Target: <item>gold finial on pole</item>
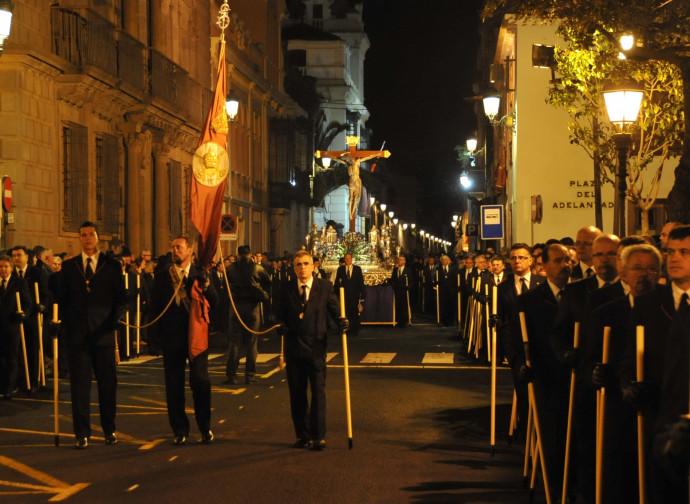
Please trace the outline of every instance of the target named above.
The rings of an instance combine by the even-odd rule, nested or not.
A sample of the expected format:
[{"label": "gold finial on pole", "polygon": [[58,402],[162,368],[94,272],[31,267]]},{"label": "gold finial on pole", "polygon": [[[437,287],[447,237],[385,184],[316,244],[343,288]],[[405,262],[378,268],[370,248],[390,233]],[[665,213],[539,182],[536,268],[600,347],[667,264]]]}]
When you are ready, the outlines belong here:
[{"label": "gold finial on pole", "polygon": [[231,10],[228,4],[228,0],[224,0],[224,3],[220,6],[219,14],[217,20],[217,24],[221,30],[221,38],[224,42],[224,35],[225,29],[229,26],[230,20],[230,12]]}]

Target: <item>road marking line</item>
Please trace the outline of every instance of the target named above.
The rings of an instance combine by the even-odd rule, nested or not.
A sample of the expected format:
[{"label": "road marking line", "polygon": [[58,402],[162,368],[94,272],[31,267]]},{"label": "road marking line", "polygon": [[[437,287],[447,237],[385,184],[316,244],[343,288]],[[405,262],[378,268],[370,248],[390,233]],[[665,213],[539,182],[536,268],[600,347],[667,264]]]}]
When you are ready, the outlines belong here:
[{"label": "road marking line", "polygon": [[328,362],[334,358],[334,357],[338,355],[338,353],[336,352],[329,352],[327,353],[326,362]]},{"label": "road marking line", "polygon": [[131,486],[126,490],[129,492],[134,490],[138,488],[139,486],[139,484],[135,484]]},{"label": "road marking line", "polygon": [[246,388],[230,389],[223,388],[219,387],[212,387],[212,393],[219,393],[224,394],[237,395],[241,394],[246,391]]},{"label": "road marking line", "polygon": [[264,379],[268,378],[273,375],[280,371],[281,371],[280,367],[275,367],[275,368],[268,372],[262,375],[261,377]]},{"label": "road marking line", "polygon": [[208,359],[209,361],[221,357],[225,356],[227,354],[222,353],[219,353],[215,354],[209,354]]},{"label": "road marking line", "polygon": [[62,501],[87,487],[90,483],[79,483],[70,485],[55,478],[43,472],[39,471],[17,461],[4,456],[0,455],[0,464],[5,466],[46,485],[44,486],[5,481],[0,481],[0,485],[4,485],[14,487],[37,490],[33,493],[52,493],[56,494],[48,501]]},{"label": "road marking line", "polygon": [[454,353],[425,353],[422,360],[422,364],[453,364],[455,355]]},{"label": "road marking line", "polygon": [[[265,363],[273,359],[277,358],[281,354],[275,353],[268,353],[264,354],[258,354],[257,357],[256,362],[259,363]],[[246,357],[242,357],[239,362],[243,364],[246,363]]]},{"label": "road marking line", "polygon": [[364,358],[359,362],[362,364],[387,364],[391,362],[396,355],[396,353],[367,353]]},{"label": "road marking line", "polygon": [[167,440],[163,439],[157,439],[149,443],[143,445],[139,447],[139,450],[147,450],[151,449],[160,444],[164,443]]}]

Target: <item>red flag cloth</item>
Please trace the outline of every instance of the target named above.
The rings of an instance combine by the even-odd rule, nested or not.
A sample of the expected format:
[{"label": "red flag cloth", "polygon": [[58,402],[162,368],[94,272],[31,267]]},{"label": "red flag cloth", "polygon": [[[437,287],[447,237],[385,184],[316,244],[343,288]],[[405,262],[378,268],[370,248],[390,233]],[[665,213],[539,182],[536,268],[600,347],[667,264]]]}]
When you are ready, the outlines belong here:
[{"label": "red flag cloth", "polygon": [[217,79],[213,101],[206,120],[193,161],[193,176],[191,181],[190,204],[190,218],[199,233],[198,258],[199,265],[204,268],[210,265],[215,254],[220,236],[220,223],[224,196],[229,170],[228,154],[226,150],[228,130],[228,122],[225,106],[227,90],[225,55],[225,41],[221,41]]},{"label": "red flag cloth", "polygon": [[191,289],[191,295],[189,315],[189,328],[188,332],[189,338],[189,355],[190,361],[208,349],[209,333],[208,329],[209,321],[209,313],[210,307],[209,303],[204,296],[201,288],[195,279]]}]

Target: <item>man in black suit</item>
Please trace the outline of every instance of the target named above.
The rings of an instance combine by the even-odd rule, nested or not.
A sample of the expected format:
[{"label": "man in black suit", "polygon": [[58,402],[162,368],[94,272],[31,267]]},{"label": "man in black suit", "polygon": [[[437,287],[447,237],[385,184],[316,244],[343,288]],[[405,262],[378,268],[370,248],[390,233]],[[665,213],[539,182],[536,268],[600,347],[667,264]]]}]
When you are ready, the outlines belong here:
[{"label": "man in black suit", "polygon": [[422,270],[423,303],[423,312],[426,314],[435,314],[436,310],[436,292],[434,288],[435,276],[435,271],[438,266],[435,262],[435,256],[429,256],[424,263],[426,263]]},{"label": "man in black suit", "polygon": [[[347,330],[348,322],[346,318],[340,318],[340,309],[337,296],[330,281],[313,277],[313,259],[307,251],[301,250],[294,255],[294,264],[295,278],[285,285],[279,295],[276,310],[276,316],[281,325],[285,340],[285,357],[292,418],[296,436],[295,448],[303,448],[310,447],[317,451],[325,448],[326,420],[326,401],[325,388],[326,368],[327,318],[338,319],[340,331]],[[308,382],[311,390],[311,406],[307,398],[307,386]]]},{"label": "man in black suit", "polygon": [[185,444],[189,435],[190,423],[185,411],[185,367],[189,359],[190,386],[192,393],[196,421],[202,436],[201,443],[210,444],[214,438],[211,428],[211,385],[208,372],[208,305],[215,307],[218,301],[217,295],[204,269],[192,263],[192,248],[187,238],[178,236],[172,243],[172,263],[159,268],[155,276],[152,300],[152,312],[156,316],[162,312],[171,299],[175,298],[165,313],[152,328],[156,331],[162,347],[168,416],[174,435],[174,444],[179,446]]},{"label": "man in black suit", "polygon": [[[588,382],[582,385],[592,391],[590,400],[594,401],[594,387],[606,387],[606,419],[605,436],[606,444],[604,468],[604,502],[635,502],[639,500],[637,492],[636,423],[636,413],[622,403],[621,389],[612,371],[618,367],[626,347],[629,320],[635,299],[656,287],[661,269],[662,256],[656,248],[647,243],[626,246],[621,252],[619,274],[628,287],[628,294],[620,296],[603,305],[592,304],[595,308],[591,315],[588,340],[590,344],[582,357],[584,373],[589,373],[591,381],[585,375],[582,380]],[[594,411],[590,410],[591,418],[585,419],[582,414],[577,415],[580,422],[589,421],[590,427],[588,443],[577,443],[581,446],[590,448],[588,452],[578,452],[578,465],[595,466],[595,450]],[[589,479],[579,483],[579,491],[584,500],[591,500],[595,494],[595,481],[592,474]],[[611,327],[608,360],[608,365],[600,364],[602,357],[603,332],[605,327]],[[603,288],[590,293],[590,300],[595,294],[607,289]]]},{"label": "man in black suit", "polygon": [[246,358],[245,363],[245,384],[256,383],[256,361],[258,353],[258,333],[260,329],[260,315],[261,303],[269,301],[270,279],[262,266],[253,262],[250,257],[250,245],[243,245],[238,248],[239,259],[228,267],[227,273],[233,299],[237,313],[233,310],[230,314],[230,323],[228,357],[226,365],[226,384],[238,384],[237,371],[239,367],[240,353],[240,347],[244,348]]},{"label": "man in black suit", "polygon": [[[33,305],[26,280],[12,273],[12,259],[6,255],[0,255],[0,392],[6,400],[12,399],[14,393],[17,388],[18,377],[20,373],[25,376],[25,369],[19,364],[22,353],[21,346],[20,324],[27,320],[26,314],[31,312]],[[19,292],[22,314],[18,313],[16,297]]]},{"label": "man in black suit", "polygon": [[[657,466],[655,461],[650,458],[652,433],[658,418],[660,396],[663,391],[666,353],[680,350],[669,346],[670,327],[677,312],[681,307],[686,308],[690,291],[690,226],[686,225],[677,227],[670,231],[667,246],[666,264],[670,283],[660,286],[648,293],[636,298],[629,326],[625,352],[618,370],[623,401],[630,406],[643,412],[645,421],[644,438],[648,456],[648,490],[653,502],[671,502],[663,500],[665,480],[663,467]],[[635,332],[637,326],[644,326],[644,382],[636,382],[636,343]],[[688,407],[686,396],[683,406]]]},{"label": "man in black suit", "polygon": [[458,275],[457,268],[452,264],[450,259],[447,255],[443,254],[440,259],[440,265],[436,271],[436,275],[438,280],[437,286],[439,290],[439,301],[440,323],[444,326],[448,327],[457,324],[457,311]]},{"label": "man in black suit", "polygon": [[360,324],[359,301],[365,299],[364,279],[362,271],[360,267],[352,263],[352,255],[348,253],[344,256],[345,264],[338,267],[335,279],[335,286],[336,290],[343,286],[345,290],[345,298],[346,318],[349,320],[350,328],[348,335],[354,337],[358,335],[360,328]]},{"label": "man in black suit", "polygon": [[[533,378],[535,395],[542,435],[542,442],[548,477],[551,488],[551,495],[559,495],[562,481],[565,440],[567,422],[568,376],[566,370],[562,367],[549,342],[549,337],[558,313],[558,306],[570,274],[570,256],[567,248],[559,244],[551,244],[542,253],[548,280],[535,288],[527,291],[518,298],[518,310],[525,313],[532,367],[528,369],[524,367],[521,371],[521,379]],[[519,333],[518,326],[512,329]]]},{"label": "man in black suit", "polygon": [[321,265],[321,259],[315,256],[313,258],[314,270],[314,274],[315,278],[328,279],[328,276],[326,272],[320,267]]},{"label": "man in black suit", "polygon": [[593,243],[594,239],[601,235],[602,231],[593,226],[587,226],[578,230],[576,237],[575,246],[576,256],[578,263],[572,268],[571,277],[574,279],[586,278],[594,275],[596,268],[593,264],[592,251]]},{"label": "man in black suit", "polygon": [[398,258],[397,265],[393,270],[391,276],[391,282],[393,287],[395,299],[395,311],[396,327],[405,328],[409,322],[409,312],[408,295],[413,277],[411,269],[406,266],[406,257],[401,254]]},{"label": "man in black suit", "polygon": [[63,327],[62,335],[66,339],[70,379],[73,421],[77,449],[87,448],[91,433],[90,412],[91,378],[94,373],[97,380],[101,426],[105,435],[106,444],[114,445],[118,442],[115,432],[116,392],[117,383],[115,345],[117,327],[126,306],[126,295],[121,265],[98,250],[98,234],[94,224],[88,221],[81,224],[79,240],[83,250],[80,254],[64,262],[56,292]]},{"label": "man in black suit", "polygon": [[528,412],[528,399],[526,382],[519,380],[519,374],[520,369],[525,363],[524,349],[520,332],[515,332],[513,324],[518,316],[518,296],[527,291],[535,288],[541,283],[545,281],[545,277],[538,276],[531,273],[532,259],[529,246],[525,243],[515,243],[510,248],[509,257],[512,273],[506,276],[497,289],[498,298],[497,305],[498,317],[497,338],[502,344],[512,372],[517,397],[518,409],[518,420],[522,426],[526,428]]},{"label": "man in black suit", "polygon": [[[31,298],[34,302],[34,311],[26,313],[27,318],[24,324],[26,347],[30,384],[26,384],[25,374],[20,374],[19,381],[29,390],[35,390],[39,384],[38,379],[38,372],[40,348],[38,326],[38,312],[45,313],[45,306],[50,303],[49,294],[49,278],[52,272],[38,257],[35,266],[28,265],[29,257],[26,247],[19,245],[10,250],[14,267],[12,274],[26,281]],[[35,303],[35,284],[38,284],[41,305]]]}]

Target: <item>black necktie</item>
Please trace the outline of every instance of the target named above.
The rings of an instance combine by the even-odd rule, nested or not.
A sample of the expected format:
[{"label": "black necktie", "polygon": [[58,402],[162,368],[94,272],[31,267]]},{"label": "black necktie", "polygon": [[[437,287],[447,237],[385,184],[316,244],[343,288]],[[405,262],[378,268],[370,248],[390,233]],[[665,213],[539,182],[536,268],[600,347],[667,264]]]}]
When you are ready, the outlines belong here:
[{"label": "black necktie", "polygon": [[24,274],[23,270],[18,270],[18,274],[19,278],[23,278]]},{"label": "black necktie", "polygon": [[526,282],[524,278],[520,278],[521,289],[520,294],[521,294],[527,291],[528,290],[527,287]]},{"label": "black necktie", "polygon": [[558,302],[560,302],[562,299],[563,294],[563,290],[561,290],[557,293],[556,297]]},{"label": "black necktie", "polygon": [[3,278],[2,281],[2,283],[0,287],[0,294],[4,294],[6,289],[6,279]]},{"label": "black necktie", "polygon": [[586,269],[585,276],[587,278],[588,278],[592,276],[594,274],[594,270],[590,267]]},{"label": "black necktie", "polygon": [[91,264],[92,262],[92,258],[88,257],[87,259],[87,263],[85,271],[85,277],[88,281],[93,275],[93,270]]},{"label": "black necktie", "polygon": [[307,285],[302,285],[301,288],[302,288],[301,299],[302,304],[305,305],[307,301]]},{"label": "black necktie", "polygon": [[[679,309],[688,306],[688,301],[689,297],[687,293],[683,293],[681,296],[679,306],[678,310]],[[3,281],[3,287],[4,285],[4,279]],[[4,292],[4,287],[3,290]]]},{"label": "black necktie", "polygon": [[348,267],[347,270],[347,278],[350,279],[351,277],[351,267]]}]

